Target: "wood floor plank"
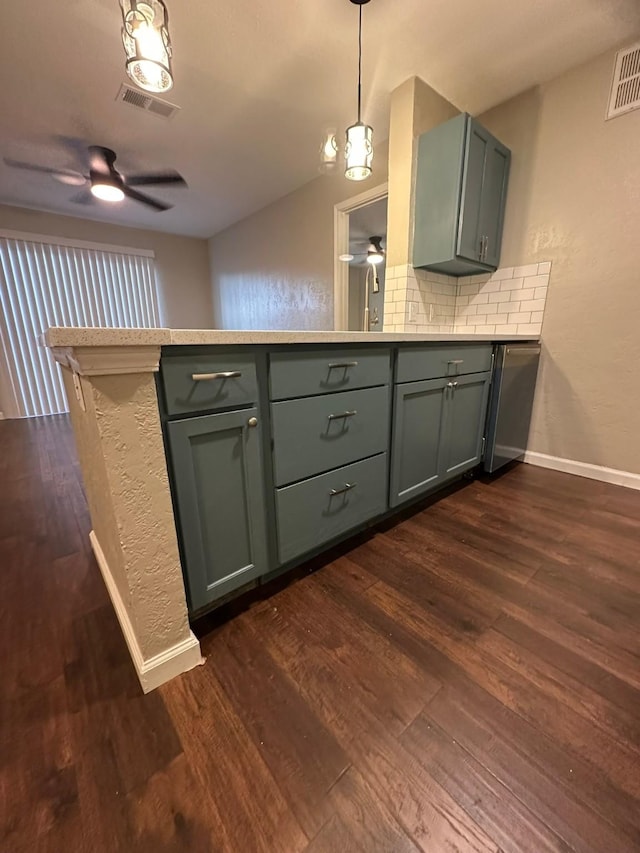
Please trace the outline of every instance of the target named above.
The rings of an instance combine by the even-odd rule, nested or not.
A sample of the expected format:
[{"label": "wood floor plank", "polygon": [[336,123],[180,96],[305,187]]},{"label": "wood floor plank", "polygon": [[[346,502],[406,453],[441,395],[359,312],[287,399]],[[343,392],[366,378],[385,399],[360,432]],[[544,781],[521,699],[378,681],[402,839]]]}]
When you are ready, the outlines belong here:
[{"label": "wood floor plank", "polygon": [[193,766],[198,785],[215,792],[217,808],[223,817],[230,844],[229,851],[250,850],[259,853],[295,853],[304,849],[309,840],[302,830],[285,798],[275,783],[258,746],[254,744],[242,722],[233,708],[211,668],[199,667],[187,678],[176,679],[162,688],[162,695],[181,741],[186,759]]},{"label": "wood floor plank", "polygon": [[562,713],[558,713],[558,693],[540,692],[525,674],[510,667],[491,655],[483,654],[480,648],[463,637],[457,637],[447,630],[447,624],[416,606],[403,595],[381,583],[367,590],[366,594],[375,604],[397,620],[401,616],[413,632],[424,637],[434,646],[454,661],[474,680],[504,704],[551,733],[578,755],[589,742],[591,761],[621,789],[640,799],[640,777],[637,773],[637,755],[611,734],[597,729],[586,719],[566,705],[562,706]]},{"label": "wood floor plank", "polygon": [[580,853],[630,853],[640,849],[639,705],[640,673],[637,620],[640,590],[640,492],[521,464],[446,490],[296,571],[269,589],[210,617],[201,631],[206,663],[144,697],[87,538],[91,525],[67,416],[0,422],[0,646],[11,649],[0,668],[0,849],[14,853],[133,853],[376,853],[497,853],[552,850]]},{"label": "wood floor plank", "polygon": [[496,842],[503,853],[551,853],[566,853],[572,848],[516,797],[509,788],[489,772],[486,768],[434,723],[420,717],[401,735],[401,742],[423,761],[429,772]]},{"label": "wood floor plank", "polygon": [[577,850],[593,848],[596,852],[617,848],[631,852],[640,842],[640,820],[635,799],[616,790],[607,779],[582,756],[570,755],[560,743],[508,708],[471,681],[455,686],[447,686],[430,702],[423,715],[424,719],[435,722],[503,783],[536,814]]},{"label": "wood floor plank", "polygon": [[292,810],[308,837],[314,837],[333,812],[328,799],[328,791],[350,765],[349,758],[302,697],[287,674],[275,664],[265,647],[264,638],[253,630],[245,618],[241,617],[225,627],[218,637],[211,658],[211,666],[237,713],[241,718],[282,793],[292,805]]}]

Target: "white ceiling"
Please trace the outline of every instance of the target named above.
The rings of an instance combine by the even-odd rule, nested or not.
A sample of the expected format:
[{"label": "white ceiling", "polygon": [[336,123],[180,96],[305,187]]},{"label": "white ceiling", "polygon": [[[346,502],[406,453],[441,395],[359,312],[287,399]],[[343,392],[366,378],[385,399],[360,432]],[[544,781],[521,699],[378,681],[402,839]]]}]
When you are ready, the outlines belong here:
[{"label": "white ceiling", "polygon": [[[10,170],[0,161],[0,201],[177,233],[206,237],[316,177],[319,134],[328,124],[343,128],[355,119],[357,8],[346,0],[241,0],[225,4],[203,0],[167,0],[174,48],[175,87],[167,97],[183,109],[169,122],[114,101],[121,84],[125,80],[118,0],[31,0],[29,4],[4,0],[0,34],[0,155],[57,167],[78,168],[69,138],[115,148],[122,171],[176,168],[188,179],[189,190],[169,189],[156,194],[176,205],[171,211],[159,214],[128,201],[116,206],[79,207],[67,201],[74,191],[45,176]],[[476,114],[621,42],[630,41],[640,29],[640,4],[635,0],[375,0],[364,7],[364,119],[373,124],[378,141],[388,136],[389,93],[407,77],[418,75],[461,108]]]}]

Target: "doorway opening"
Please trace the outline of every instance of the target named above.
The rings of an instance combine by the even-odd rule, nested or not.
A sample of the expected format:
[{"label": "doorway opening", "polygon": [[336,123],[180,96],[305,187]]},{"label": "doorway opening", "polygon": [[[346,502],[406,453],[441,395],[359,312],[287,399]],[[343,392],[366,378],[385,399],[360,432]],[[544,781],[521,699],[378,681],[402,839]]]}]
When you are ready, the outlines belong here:
[{"label": "doorway opening", "polygon": [[334,225],[334,328],[341,330],[382,332],[384,317],[384,297],[387,221],[388,186],[385,184],[370,190],[335,206]]}]

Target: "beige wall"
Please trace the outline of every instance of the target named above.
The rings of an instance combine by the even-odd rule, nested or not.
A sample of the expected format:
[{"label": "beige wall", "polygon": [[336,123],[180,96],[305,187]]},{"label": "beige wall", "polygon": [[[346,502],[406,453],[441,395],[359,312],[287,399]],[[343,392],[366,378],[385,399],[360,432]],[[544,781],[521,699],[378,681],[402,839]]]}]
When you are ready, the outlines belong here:
[{"label": "beige wall", "polygon": [[483,124],[512,149],[513,156],[501,266],[551,260],[553,264],[543,328],[544,349],[529,446],[530,450],[579,461],[640,473],[640,405],[638,369],[640,362],[640,110],[608,121],[604,120],[615,54],[610,52],[504,104],[479,117]]},{"label": "beige wall", "polygon": [[71,239],[76,239],[155,251],[161,319],[163,325],[175,328],[211,328],[213,324],[212,303],[209,276],[208,248],[206,240],[179,236],[148,230],[128,228],[84,219],[20,208],[0,205],[0,230],[5,229]]},{"label": "beige wall", "polygon": [[391,94],[389,152],[389,181],[387,263],[389,267],[411,263],[413,222],[413,193],[416,140],[419,135],[457,115],[460,111],[418,77],[412,77],[402,84]]},{"label": "beige wall", "polygon": [[334,247],[333,220],[335,204],[387,181],[388,147],[386,143],[376,144],[373,176],[362,183],[348,182],[343,175],[319,177],[292,193],[216,235],[209,242],[215,325],[228,329],[291,329],[320,330],[333,328]]}]

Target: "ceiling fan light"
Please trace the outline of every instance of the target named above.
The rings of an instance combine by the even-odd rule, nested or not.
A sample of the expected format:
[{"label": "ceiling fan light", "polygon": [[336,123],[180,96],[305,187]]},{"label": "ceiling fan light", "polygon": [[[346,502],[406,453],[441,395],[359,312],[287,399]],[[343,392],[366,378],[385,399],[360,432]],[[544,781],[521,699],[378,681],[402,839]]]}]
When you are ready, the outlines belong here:
[{"label": "ceiling fan light", "polygon": [[125,194],[121,188],[112,183],[103,182],[105,183],[93,183],[91,187],[91,193],[97,198],[103,201],[112,202],[118,202],[124,200]]},{"label": "ceiling fan light", "polygon": [[163,0],[120,0],[123,20],[122,36],[126,57],[126,71],[135,84],[146,91],[160,93],[170,90],[173,85],[171,62],[172,50],[168,27],[168,13]]},{"label": "ceiling fan light", "polygon": [[369,250],[367,253],[367,259],[366,259],[368,263],[373,265],[377,265],[383,262],[384,256],[378,252]]},{"label": "ceiling fan light", "polygon": [[346,129],[345,158],[346,163],[345,174],[346,178],[353,181],[362,181],[369,177],[372,173],[373,149],[373,131],[371,127],[359,122]]}]

